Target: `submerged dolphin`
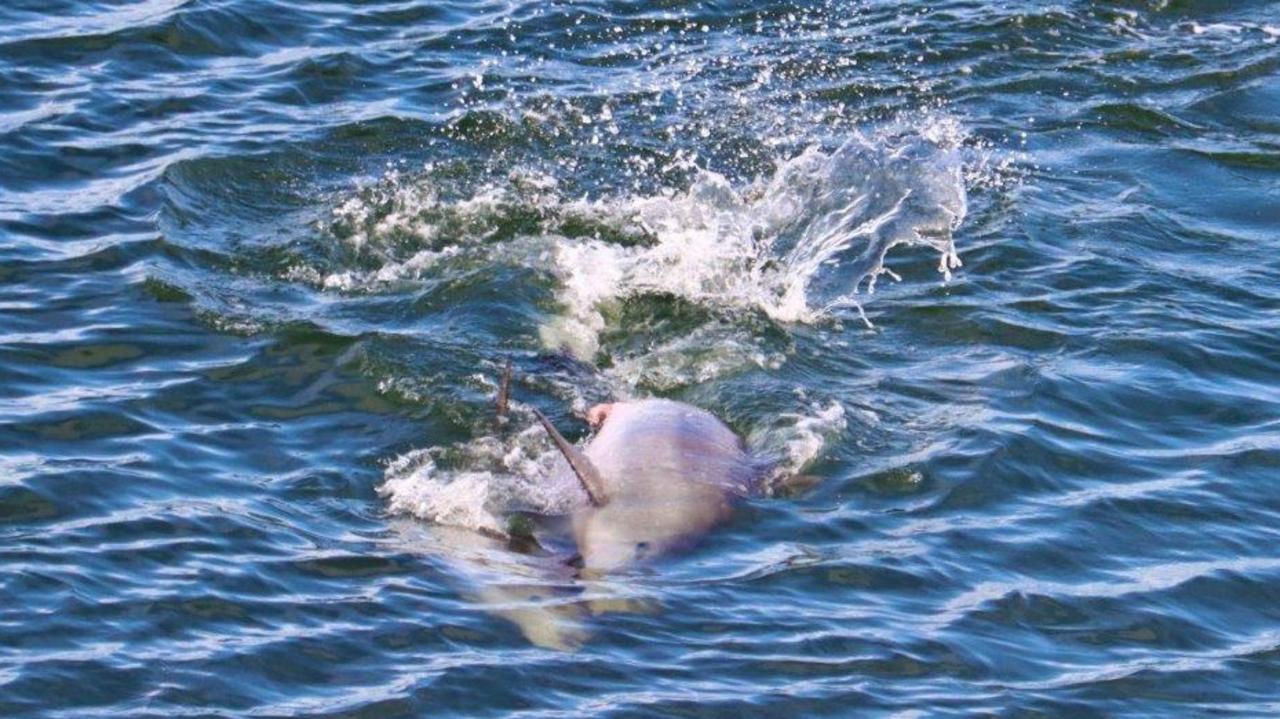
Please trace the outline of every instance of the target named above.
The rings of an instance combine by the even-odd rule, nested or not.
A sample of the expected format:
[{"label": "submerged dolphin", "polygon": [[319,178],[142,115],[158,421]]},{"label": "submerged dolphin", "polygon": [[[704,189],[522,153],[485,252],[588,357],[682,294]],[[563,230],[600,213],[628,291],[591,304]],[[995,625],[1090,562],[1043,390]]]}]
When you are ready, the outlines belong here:
[{"label": "submerged dolphin", "polygon": [[573,532],[585,575],[615,572],[633,563],[688,546],[729,516],[733,499],[748,494],[760,469],[736,434],[711,413],[688,404],[664,399],[646,399],[598,405],[588,412],[588,421],[599,430],[583,450],[569,443],[540,411],[533,410],[585,490],[591,502],[573,515]]}]

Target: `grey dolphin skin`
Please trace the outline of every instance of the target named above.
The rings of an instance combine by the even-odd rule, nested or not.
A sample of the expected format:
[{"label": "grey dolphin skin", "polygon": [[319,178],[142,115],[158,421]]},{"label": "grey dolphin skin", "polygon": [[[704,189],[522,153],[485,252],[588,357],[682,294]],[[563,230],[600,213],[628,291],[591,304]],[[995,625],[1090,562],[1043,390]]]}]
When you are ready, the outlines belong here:
[{"label": "grey dolphin skin", "polygon": [[594,406],[587,418],[600,429],[582,451],[568,442],[540,412],[534,411],[588,494],[590,504],[574,513],[573,532],[585,576],[617,571],[632,564],[688,546],[729,516],[733,498],[747,493],[758,470],[738,436],[711,413],[691,405],[664,399],[644,399]]}]

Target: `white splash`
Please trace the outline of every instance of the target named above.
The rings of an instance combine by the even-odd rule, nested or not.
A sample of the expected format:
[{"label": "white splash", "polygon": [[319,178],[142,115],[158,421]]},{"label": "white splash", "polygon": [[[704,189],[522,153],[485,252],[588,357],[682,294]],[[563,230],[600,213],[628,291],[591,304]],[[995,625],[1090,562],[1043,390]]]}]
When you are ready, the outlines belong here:
[{"label": "white splash", "polygon": [[801,474],[820,456],[828,443],[847,428],[846,409],[838,402],[823,403],[807,399],[801,391],[796,394],[802,405],[797,411],[779,413],[757,428],[748,438],[748,444],[762,457],[773,463],[769,477],[765,477],[765,489],[772,490],[775,483],[784,483],[790,478]]},{"label": "white splash", "polygon": [[555,239],[553,248],[564,313],[541,327],[542,342],[550,347],[567,346],[583,359],[594,356],[606,319],[602,311],[611,303],[646,294],[668,294],[717,310],[758,311],[781,323],[810,323],[844,306],[861,310],[860,295],[873,293],[878,276],[893,273],[883,265],[890,250],[899,245],[926,245],[940,253],[938,270],[946,280],[960,263],[951,234],[966,215],[965,171],[960,143],[964,136],[953,121],[928,125],[928,133],[857,135],[832,153],[812,148],[780,164],[773,176],[739,188],[714,172],[701,171],[687,191],[648,197],[573,203],[572,211],[632,223],[653,240],[650,244],[624,245],[596,240]]},{"label": "white splash", "polygon": [[522,408],[513,407],[513,420],[527,429],[501,437],[485,435],[456,445],[413,450],[391,461],[386,468],[379,492],[389,499],[389,511],[395,514],[407,514],[439,524],[499,533],[506,532],[501,516],[512,510],[525,510],[550,515],[568,513],[586,499],[560,455],[548,442],[542,429],[532,421],[532,415]]}]

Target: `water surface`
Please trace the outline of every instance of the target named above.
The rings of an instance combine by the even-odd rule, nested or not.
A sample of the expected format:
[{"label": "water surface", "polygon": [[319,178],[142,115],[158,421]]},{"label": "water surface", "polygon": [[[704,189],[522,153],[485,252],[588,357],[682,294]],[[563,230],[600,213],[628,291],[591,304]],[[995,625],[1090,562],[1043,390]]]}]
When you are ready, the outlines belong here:
[{"label": "water surface", "polygon": [[[1280,170],[1280,6],[1273,2],[974,3],[284,2],[270,0],[18,1],[0,9],[0,713],[6,717],[337,716],[1272,716],[1280,712]],[[483,538],[518,513],[562,515],[583,500],[530,416],[537,406],[578,439],[591,402],[656,394],[707,407],[780,465],[773,484],[691,554],[591,585]],[[583,618],[567,652],[530,639],[511,614],[580,609],[595,597],[619,610]],[[492,423],[493,381],[506,357],[518,368],[511,426]],[[483,606],[492,587],[509,592],[506,606]]]}]

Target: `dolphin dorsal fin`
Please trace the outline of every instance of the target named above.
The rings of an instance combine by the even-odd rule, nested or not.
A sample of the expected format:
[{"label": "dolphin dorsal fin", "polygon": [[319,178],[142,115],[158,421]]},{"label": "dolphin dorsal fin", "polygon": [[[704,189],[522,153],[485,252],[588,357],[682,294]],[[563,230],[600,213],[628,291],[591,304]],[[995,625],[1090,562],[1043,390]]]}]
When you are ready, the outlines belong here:
[{"label": "dolphin dorsal fin", "polygon": [[500,380],[498,392],[495,404],[495,413],[499,423],[506,423],[508,414],[510,395],[510,387],[513,376],[513,369],[511,361],[508,357],[504,364]]},{"label": "dolphin dorsal fin", "polygon": [[608,503],[608,498],[604,490],[604,483],[598,470],[588,457],[566,440],[543,414],[533,407],[534,414],[550,436],[553,442],[565,458],[586,492],[592,504],[598,508]]}]

